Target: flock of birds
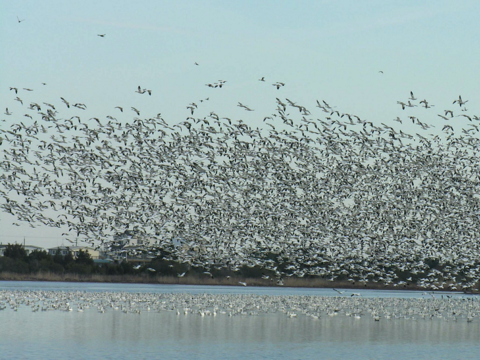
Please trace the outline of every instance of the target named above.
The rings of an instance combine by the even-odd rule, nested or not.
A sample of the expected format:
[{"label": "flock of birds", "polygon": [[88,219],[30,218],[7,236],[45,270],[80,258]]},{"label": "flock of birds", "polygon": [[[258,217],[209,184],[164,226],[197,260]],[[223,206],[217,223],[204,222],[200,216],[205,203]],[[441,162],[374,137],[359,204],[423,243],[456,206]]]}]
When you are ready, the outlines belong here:
[{"label": "flock of birds", "polygon": [[0,310],[24,311],[30,308],[32,312],[43,311],[55,311],[74,312],[95,311],[102,313],[117,311],[130,314],[174,312],[179,316],[264,316],[270,314],[279,314],[290,318],[307,317],[316,320],[329,317],[350,317],[354,319],[367,319],[375,321],[395,320],[444,321],[473,322],[480,312],[480,303],[476,297],[465,298],[452,296],[437,298],[428,296],[419,298],[376,298],[328,296],[233,294],[143,293],[121,292],[45,291],[41,290],[0,290]]},{"label": "flock of birds", "polygon": [[[332,281],[345,280],[354,283],[412,284],[431,289],[473,290],[480,274],[479,223],[480,166],[477,155],[480,117],[470,114],[461,96],[453,102],[454,109],[432,115],[436,122],[445,122],[441,133],[428,135],[424,132],[435,125],[414,116],[398,117],[395,121],[411,121],[420,131],[413,136],[386,123],[376,124],[351,113],[344,113],[322,100],[312,107],[287,99],[277,98],[274,112],[260,120],[261,128],[211,112],[205,116],[198,116],[200,105],[193,102],[187,106],[186,119],[171,126],[160,114],[152,117],[140,117],[141,111],[131,106],[131,120],[116,119],[128,114],[128,107],[117,106],[107,118],[85,118],[86,105],[61,98],[55,103],[26,101],[20,98],[28,95],[32,89],[11,87],[25,114],[14,113],[7,108],[0,129],[0,207],[5,212],[33,227],[43,225],[68,229],[64,235],[71,242],[78,238],[95,246],[111,247],[113,236],[134,229],[143,239],[143,250],[157,254],[162,253],[174,260],[208,269],[227,268],[236,271],[243,265],[262,267],[280,282],[287,276],[321,276]],[[418,100],[412,92],[409,98],[399,102],[402,109],[417,107],[430,117],[435,107],[426,100]],[[136,93],[152,95],[151,90],[138,86]],[[206,85],[221,89],[225,80]],[[238,106],[249,112],[254,110],[239,101]],[[277,81],[274,85],[279,91],[285,84]]]}]

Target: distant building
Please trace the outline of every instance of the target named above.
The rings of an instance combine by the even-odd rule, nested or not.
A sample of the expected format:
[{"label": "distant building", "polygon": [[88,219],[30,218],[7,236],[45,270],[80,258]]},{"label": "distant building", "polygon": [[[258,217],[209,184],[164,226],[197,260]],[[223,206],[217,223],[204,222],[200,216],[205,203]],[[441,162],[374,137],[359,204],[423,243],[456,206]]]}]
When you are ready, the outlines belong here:
[{"label": "distant building", "polygon": [[133,229],[135,230],[125,230],[123,233],[114,235],[113,239],[113,243],[111,244],[112,248],[122,248],[128,245],[131,246],[140,246],[147,245],[149,242],[145,234],[139,230]]},{"label": "distant building", "polygon": [[67,255],[70,251],[70,249],[69,247],[61,246],[56,246],[58,247],[50,248],[47,250],[49,254],[50,255],[54,256],[55,255],[58,253],[63,256]]},{"label": "distant building", "polygon": [[73,257],[77,259],[78,253],[81,249],[82,251],[87,253],[90,254],[91,258],[94,259],[99,259],[100,257],[100,252],[94,248],[93,247],[83,246],[74,246],[70,248],[70,250],[73,254]]},{"label": "distant building", "polygon": [[24,245],[24,248],[28,256],[31,252],[36,251],[45,251],[45,248],[39,246],[31,245]]},{"label": "distant building", "polygon": [[72,254],[75,259],[78,255],[78,252],[81,250],[85,252],[89,253],[93,260],[94,259],[98,259],[100,258],[100,254],[98,250],[96,250],[92,247],[84,246],[71,246],[73,247],[57,246],[59,247],[50,248],[48,249],[48,253],[53,256],[60,252],[60,255],[64,256],[68,254],[69,252],[72,253]]},{"label": "distant building", "polygon": [[109,243],[105,250],[105,255],[110,258],[119,261],[147,262],[156,257],[143,250],[155,241],[154,240],[141,231],[136,229],[132,230],[127,230],[120,234],[114,235],[112,243]]}]

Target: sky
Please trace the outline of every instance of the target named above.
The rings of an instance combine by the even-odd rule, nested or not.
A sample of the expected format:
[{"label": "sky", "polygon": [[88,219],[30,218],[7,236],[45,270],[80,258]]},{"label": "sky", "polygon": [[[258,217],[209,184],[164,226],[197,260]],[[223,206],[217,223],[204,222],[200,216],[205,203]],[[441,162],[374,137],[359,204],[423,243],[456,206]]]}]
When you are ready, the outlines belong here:
[{"label": "sky", "polygon": [[[453,101],[460,95],[469,101],[467,108],[473,115],[478,108],[480,93],[480,25],[478,21],[480,2],[472,0],[458,1],[429,0],[423,1],[346,0],[252,1],[187,0],[165,1],[160,0],[122,1],[0,0],[0,121],[0,127],[7,129],[15,122],[25,121],[24,111],[10,87],[19,88],[18,96],[26,102],[47,102],[61,107],[60,96],[72,102],[86,103],[88,116],[104,117],[108,115],[120,116],[114,106],[137,107],[146,118],[161,113],[166,121],[173,124],[183,121],[190,113],[186,107],[191,103],[201,104],[198,115],[206,116],[212,111],[222,116],[243,120],[251,126],[262,127],[264,117],[272,114],[276,107],[275,98],[288,98],[314,112],[316,100],[324,100],[340,111],[355,114],[376,124],[385,123],[409,133],[419,132],[419,127],[406,120],[401,124],[392,121],[398,116],[414,115],[437,127],[429,131],[440,131],[444,120],[438,117],[446,109],[454,109]],[[61,229],[12,225],[13,217],[2,212],[0,216],[0,243],[19,242],[48,247],[62,245]],[[407,101],[411,90],[420,99],[426,99],[436,107],[428,113],[419,108],[403,111],[396,101]],[[151,96],[134,93],[138,86],[152,90]],[[226,81],[222,89],[205,86],[220,80]],[[246,112],[237,106],[240,101],[256,111]],[[278,90],[272,84],[282,81],[286,85]],[[7,106],[13,115],[3,115]],[[135,116],[126,109],[124,116]]]}]

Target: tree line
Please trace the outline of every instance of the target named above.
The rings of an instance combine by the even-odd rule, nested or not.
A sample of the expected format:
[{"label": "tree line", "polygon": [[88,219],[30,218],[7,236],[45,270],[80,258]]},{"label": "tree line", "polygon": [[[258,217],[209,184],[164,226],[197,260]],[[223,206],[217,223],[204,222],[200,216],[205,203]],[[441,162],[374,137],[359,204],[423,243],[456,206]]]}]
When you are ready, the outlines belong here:
[{"label": "tree line", "polygon": [[41,272],[49,272],[57,274],[69,273],[88,274],[95,273],[98,269],[98,265],[95,264],[91,256],[88,252],[80,250],[75,258],[70,250],[66,255],[61,255],[60,250],[54,255],[50,255],[46,250],[34,250],[28,254],[23,246],[19,244],[8,244],[4,251],[4,256],[0,258],[0,272],[9,272],[23,274],[27,274]]},{"label": "tree line", "polygon": [[240,277],[259,278],[267,272],[258,267],[252,268],[247,266],[243,266],[235,272],[227,269],[195,267],[172,259],[172,254],[164,251],[162,255],[140,265],[136,265],[135,262],[119,261],[99,264],[95,262],[87,251],[79,250],[75,258],[70,250],[66,255],[62,255],[59,249],[53,256],[44,250],[35,250],[27,254],[22,244],[8,244],[4,251],[4,256],[0,258],[0,272],[7,272],[21,274],[49,273],[60,274],[74,274],[89,275],[93,274],[104,275],[137,275],[146,274],[150,276],[160,275],[165,276],[177,276],[185,274],[189,276],[200,277]]},{"label": "tree line", "polygon": [[[278,279],[278,275],[274,271],[263,268],[258,265],[243,265],[232,270],[224,266],[211,266],[207,268],[187,264],[178,260],[174,254],[165,250],[158,256],[148,262],[140,263],[133,261],[114,261],[110,263],[95,263],[90,254],[86,251],[79,250],[75,258],[70,250],[63,256],[59,249],[56,254],[50,255],[46,250],[34,250],[28,254],[23,246],[19,244],[8,244],[4,251],[4,256],[0,258],[0,273],[5,272],[20,274],[50,273],[57,274],[100,275],[132,275],[153,277],[159,275],[164,276],[181,277],[185,276],[197,278],[234,278],[267,279],[274,284]],[[288,274],[292,265],[286,257],[270,252],[254,254],[263,260],[267,260],[273,263],[279,272],[283,274]],[[384,271],[393,271],[396,276],[396,280],[405,286],[414,285],[423,274],[412,273],[408,271],[404,271],[390,267]],[[439,259],[425,259],[426,268],[424,272],[433,269],[441,269],[449,264],[440,264]],[[337,277],[335,281],[351,281],[346,274]],[[320,279],[325,277],[307,275],[301,277]],[[307,270],[309,266],[305,264],[299,270]],[[296,278],[296,274],[290,274],[286,277]],[[459,272],[458,276],[466,276],[465,272]],[[353,286],[359,279],[355,279],[352,284]]]}]

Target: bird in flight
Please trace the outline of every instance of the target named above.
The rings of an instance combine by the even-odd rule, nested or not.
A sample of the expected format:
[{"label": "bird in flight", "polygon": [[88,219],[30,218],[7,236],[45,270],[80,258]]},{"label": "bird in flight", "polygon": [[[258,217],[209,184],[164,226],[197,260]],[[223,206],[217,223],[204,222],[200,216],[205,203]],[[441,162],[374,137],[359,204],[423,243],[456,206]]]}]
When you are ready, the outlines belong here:
[{"label": "bird in flight", "polygon": [[68,107],[66,108],[70,108],[70,106],[69,102],[62,97],[61,98],[62,102],[64,102],[64,104]]},{"label": "bird in flight", "polygon": [[254,111],[254,110],[243,104],[239,102],[237,106],[241,107],[248,111]]},{"label": "bird in flight", "polygon": [[468,103],[468,100],[464,101],[462,99],[460,95],[459,98],[457,100],[453,101],[453,104],[457,103],[461,106],[460,107],[464,105],[467,101]]},{"label": "bird in flight", "polygon": [[138,88],[135,92],[139,93],[140,94],[144,94],[146,91],[150,96],[152,92],[152,91],[148,89],[144,88],[142,89],[139,85]]},{"label": "bird in flight", "polygon": [[102,37],[102,38],[105,37],[106,34],[97,34],[97,36]]},{"label": "bird in flight", "polygon": [[23,20],[19,19],[18,15],[17,18],[18,23],[20,23],[24,21],[25,21],[25,19],[21,19]]}]

